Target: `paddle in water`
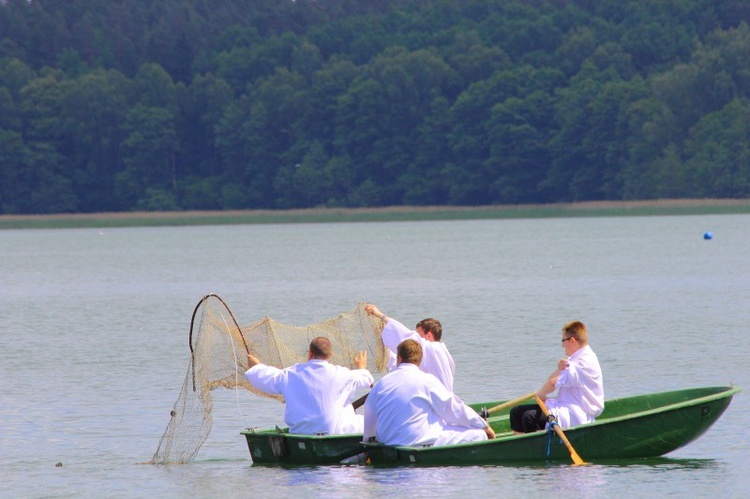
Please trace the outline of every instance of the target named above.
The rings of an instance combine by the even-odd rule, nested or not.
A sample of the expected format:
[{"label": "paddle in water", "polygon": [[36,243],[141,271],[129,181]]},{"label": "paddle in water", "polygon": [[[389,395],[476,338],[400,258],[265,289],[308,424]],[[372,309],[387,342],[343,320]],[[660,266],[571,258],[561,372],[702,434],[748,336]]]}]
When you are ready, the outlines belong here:
[{"label": "paddle in water", "polygon": [[[554,418],[550,424],[568,449],[574,464],[579,465],[585,464],[585,463],[575,450]],[[535,396],[535,399],[545,415],[550,419],[550,412],[545,403],[539,396]]]}]

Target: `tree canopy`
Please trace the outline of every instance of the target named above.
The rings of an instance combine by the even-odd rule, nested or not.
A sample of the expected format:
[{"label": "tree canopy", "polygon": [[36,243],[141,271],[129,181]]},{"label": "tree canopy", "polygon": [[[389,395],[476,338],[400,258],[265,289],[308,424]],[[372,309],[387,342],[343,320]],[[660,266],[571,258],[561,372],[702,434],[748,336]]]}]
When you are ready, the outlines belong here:
[{"label": "tree canopy", "polygon": [[0,214],[157,210],[346,207],[401,205],[473,205],[691,197],[750,198],[750,12],[745,1],[679,0],[233,0],[87,0],[68,2],[49,0],[0,0]]}]

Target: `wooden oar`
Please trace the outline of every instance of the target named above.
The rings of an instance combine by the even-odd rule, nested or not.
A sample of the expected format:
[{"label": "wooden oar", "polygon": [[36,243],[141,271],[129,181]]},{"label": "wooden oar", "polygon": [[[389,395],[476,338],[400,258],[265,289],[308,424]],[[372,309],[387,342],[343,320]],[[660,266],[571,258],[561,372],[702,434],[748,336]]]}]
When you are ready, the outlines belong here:
[{"label": "wooden oar", "polygon": [[356,400],[351,403],[354,408],[356,410],[364,404],[369,394],[369,393],[365,394]]},{"label": "wooden oar", "polygon": [[532,392],[527,394],[505,402],[489,409],[482,409],[480,415],[486,419],[489,415],[509,407],[515,406],[535,396],[537,392]]},{"label": "wooden oar", "polygon": [[[582,459],[577,453],[565,435],[563,431],[555,421],[552,426],[557,434],[569,450],[572,460],[575,465],[581,465],[586,463]],[[544,401],[539,397],[535,395],[535,399],[545,415],[549,418],[550,417],[550,413]]]}]

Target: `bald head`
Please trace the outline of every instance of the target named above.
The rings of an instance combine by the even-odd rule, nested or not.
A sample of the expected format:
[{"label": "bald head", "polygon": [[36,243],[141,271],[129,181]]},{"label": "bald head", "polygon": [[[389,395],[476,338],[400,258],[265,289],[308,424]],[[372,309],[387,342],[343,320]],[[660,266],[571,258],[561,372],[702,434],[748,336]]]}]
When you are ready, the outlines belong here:
[{"label": "bald head", "polygon": [[310,354],[310,358],[325,360],[329,360],[333,355],[332,347],[330,342],[327,338],[323,337],[317,337],[311,341],[309,349]]}]

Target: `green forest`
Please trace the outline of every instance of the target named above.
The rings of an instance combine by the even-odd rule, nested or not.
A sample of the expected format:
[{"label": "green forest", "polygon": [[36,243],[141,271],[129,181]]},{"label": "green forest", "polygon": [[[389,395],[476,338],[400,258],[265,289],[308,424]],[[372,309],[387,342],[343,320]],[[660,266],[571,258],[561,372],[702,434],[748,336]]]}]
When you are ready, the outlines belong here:
[{"label": "green forest", "polygon": [[438,205],[471,206],[582,201],[750,197],[750,1],[741,0],[199,0],[0,0],[0,214],[23,214]]}]

